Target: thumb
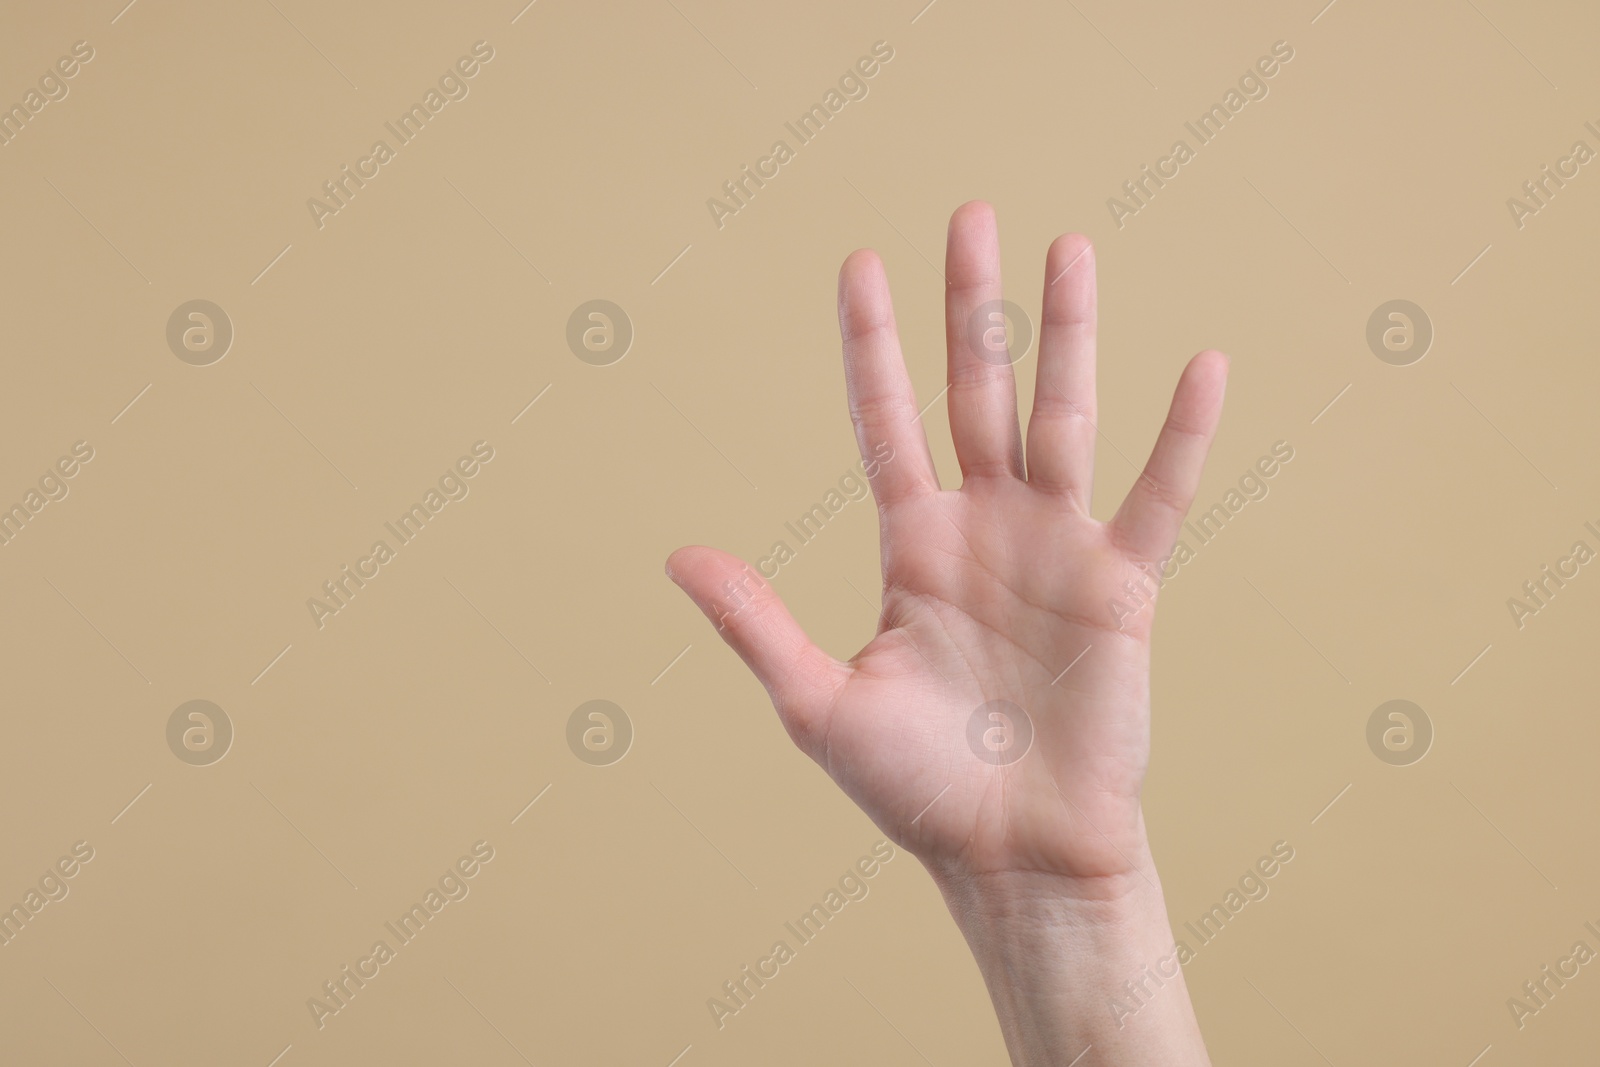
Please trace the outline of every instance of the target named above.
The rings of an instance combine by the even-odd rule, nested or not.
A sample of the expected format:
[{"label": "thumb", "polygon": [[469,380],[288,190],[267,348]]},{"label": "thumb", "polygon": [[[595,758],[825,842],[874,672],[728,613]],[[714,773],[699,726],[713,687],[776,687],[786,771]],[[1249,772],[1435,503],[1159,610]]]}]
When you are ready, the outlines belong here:
[{"label": "thumb", "polygon": [[754,569],[728,553],[707,547],[693,546],[679,549],[670,556],[665,567],[669,577],[683,589],[717,628],[720,636],[737,653],[765,687],[787,731],[799,747],[817,759],[832,701],[849,673],[849,667],[830,656],[810,640],[771,587]]}]

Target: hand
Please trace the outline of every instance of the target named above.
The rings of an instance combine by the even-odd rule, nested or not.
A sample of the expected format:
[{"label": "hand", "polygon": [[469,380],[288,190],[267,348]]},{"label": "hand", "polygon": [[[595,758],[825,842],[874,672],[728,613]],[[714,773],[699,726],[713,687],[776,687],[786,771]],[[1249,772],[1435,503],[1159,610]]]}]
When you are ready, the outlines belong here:
[{"label": "hand", "polygon": [[1227,358],[1204,351],[1186,367],[1147,466],[1110,522],[1089,515],[1096,429],[1094,255],[1085,238],[1071,234],[1054,241],[1047,258],[1035,399],[1024,452],[1009,354],[975,344],[971,323],[1001,297],[997,232],[990,207],[972,202],[953,214],[948,236],[946,307],[949,418],[964,484],[941,492],[903,363],[882,263],[870,250],[853,253],[840,271],[839,310],[850,411],[879,509],[884,601],[877,636],[847,663],[812,644],[762,577],[727,554],[707,548],[680,548],[667,567],[764,684],[788,732],[892,839],[918,856],[934,877],[982,969],[1014,1064],[1075,1064],[1092,1047],[1098,1064],[1208,1065],[1145,838],[1139,795],[1149,757],[1149,645],[1157,578],[1194,495],[1221,411]]},{"label": "hand", "polygon": [[[998,240],[993,212],[973,202],[952,215],[948,236],[946,307],[950,427],[964,479],[960,489],[941,492],[904,367],[883,265],[870,250],[853,253],[840,270],[839,311],[850,412],[880,509],[884,607],[877,636],[849,662],[839,662],[811,643],[767,583],[735,558],[708,548],[682,548],[669,559],[668,572],[720,626],[722,634],[765,685],[789,733],[894,841],[918,855],[937,877],[978,879],[1030,873],[1060,876],[1088,895],[1124,892],[1144,850],[1139,795],[1149,756],[1149,645],[1158,567],[1171,550],[1194,493],[1220,415],[1227,357],[1203,351],[1185,369],[1149,463],[1112,520],[1102,523],[1089,515],[1096,433],[1094,251],[1081,235],[1059,237],[1047,255],[1035,398],[1024,451],[1011,364],[1004,352],[974,350],[968,324],[982,304],[1001,298]],[[992,744],[1004,740],[1005,723],[979,710],[997,700],[1019,706],[1027,717],[1010,714],[1014,748],[983,759],[968,742],[975,714]],[[1032,747],[1016,759],[1031,722]]]}]

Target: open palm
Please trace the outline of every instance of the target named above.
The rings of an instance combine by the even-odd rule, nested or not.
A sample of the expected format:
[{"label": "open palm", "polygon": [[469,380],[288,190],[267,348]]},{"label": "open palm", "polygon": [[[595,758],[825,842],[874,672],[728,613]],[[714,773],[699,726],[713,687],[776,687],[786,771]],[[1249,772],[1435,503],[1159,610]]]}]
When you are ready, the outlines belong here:
[{"label": "open palm", "polygon": [[882,262],[870,251],[853,252],[840,270],[839,311],[851,415],[879,508],[884,604],[877,636],[850,661],[837,661],[809,640],[768,584],[736,558],[710,548],[680,548],[667,567],[764,684],[790,734],[889,836],[932,866],[978,876],[1030,871],[1093,880],[1134,871],[1143,831],[1138,798],[1149,756],[1149,647],[1156,580],[1194,495],[1222,406],[1227,358],[1204,351],[1185,368],[1149,463],[1113,519],[1102,524],[1089,514],[1096,433],[1094,254],[1086,238],[1069,234],[1053,242],[1047,257],[1035,396],[1024,452],[1010,358],[985,325],[1001,297],[998,240],[992,209],[974,201],[952,215],[947,250],[948,417],[964,480],[959,490],[941,492],[904,365]]}]

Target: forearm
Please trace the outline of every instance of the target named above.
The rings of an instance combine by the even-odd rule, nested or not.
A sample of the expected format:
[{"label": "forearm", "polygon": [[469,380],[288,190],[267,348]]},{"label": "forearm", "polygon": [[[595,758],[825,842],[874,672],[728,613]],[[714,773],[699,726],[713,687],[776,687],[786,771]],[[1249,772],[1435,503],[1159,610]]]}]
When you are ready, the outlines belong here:
[{"label": "forearm", "polygon": [[[1070,1064],[1208,1067],[1210,1062],[1189,1000],[1149,848],[1128,855],[1139,869],[1124,876],[1085,883],[1050,874],[1016,873],[978,877],[947,872],[934,873],[952,913],[970,945],[990,992],[1013,1063],[1020,1067],[1065,1067]],[[1076,1060],[1091,1045],[1092,1055]]]}]

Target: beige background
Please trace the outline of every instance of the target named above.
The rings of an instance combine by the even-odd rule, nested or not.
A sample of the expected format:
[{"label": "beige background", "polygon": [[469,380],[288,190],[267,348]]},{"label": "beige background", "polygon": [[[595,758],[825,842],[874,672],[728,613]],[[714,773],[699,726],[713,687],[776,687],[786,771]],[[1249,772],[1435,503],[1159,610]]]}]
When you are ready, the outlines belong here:
[{"label": "beige background", "polygon": [[[1200,498],[1209,505],[1279,439],[1296,457],[1165,593],[1155,655],[1156,741],[1146,811],[1175,924],[1199,917],[1278,839],[1297,857],[1186,971],[1215,1060],[1235,1064],[1573,1064],[1592,1054],[1600,974],[1589,966],[1519,1031],[1505,1003],[1600,921],[1593,702],[1600,580],[1587,568],[1519,632],[1505,602],[1600,520],[1592,252],[1600,223],[1600,178],[1587,167],[1519,231],[1505,201],[1600,122],[1595,12],[1575,2],[1113,4],[833,3],[766,9],[722,0],[326,5],[297,0],[95,2],[11,6],[0,34],[0,102],[16,101],[79,39],[96,55],[0,155],[0,304],[7,339],[0,413],[0,502],[10,506],[78,439],[96,456],[0,555],[5,724],[0,751],[0,897],[9,906],[80,839],[96,855],[0,954],[0,1062],[22,1064],[487,1064],[1004,1063],[1005,1054],[977,972],[926,875],[904,854],[720,1032],[705,1004],[881,836],[786,739],[759,687],[661,571],[672,547],[710,542],[755,560],[855,462],[838,365],[833,293],[841,257],[868,244],[887,260],[914,383],[927,401],[943,386],[940,261],[949,210],[975,196],[997,205],[1013,299],[1036,316],[1044,248],[1066,229],[1097,241],[1103,299],[1098,513],[1109,515],[1144,459],[1182,361],[1207,345],[1233,356],[1229,405]],[[852,504],[774,582],[819,642],[844,657],[871,635],[877,562],[873,509]],[[479,439],[493,444],[494,462],[320,632],[304,604]],[[471,887],[319,1031],[306,1004],[480,838],[496,850]],[[480,39],[495,49],[469,89],[319,231],[305,204]],[[1296,53],[1256,101],[1121,230],[1105,203],[1281,39]],[[881,39],[896,55],[827,129],[719,231],[704,204]],[[593,297],[625,307],[637,336],[621,363],[591,367],[566,349],[567,316]],[[1437,735],[1421,763],[1390,767],[1366,747],[1367,716],[1392,697],[1422,705]],[[595,697],[624,707],[637,735],[621,763],[585,766],[565,744],[568,714]],[[237,335],[221,362],[195,368],[167,349],[167,316],[192,297],[223,306]],[[1364,342],[1372,309],[1400,297],[1425,308],[1437,337],[1420,363],[1389,367]],[[237,729],[226,759],[190,767],[166,747],[168,715],[196,697],[217,702]],[[959,480],[941,403],[925,419],[947,485]]]}]

